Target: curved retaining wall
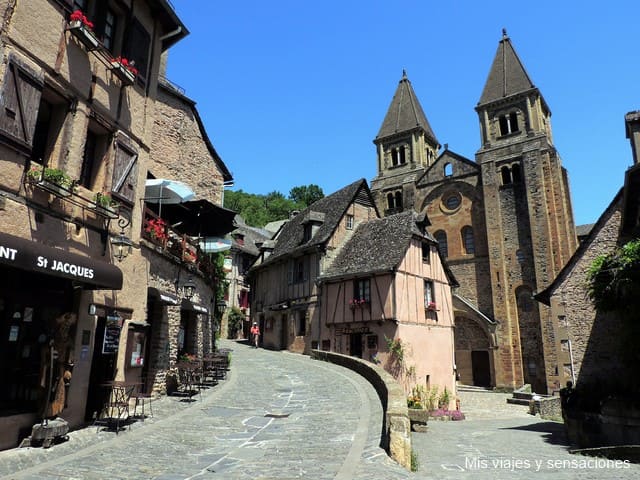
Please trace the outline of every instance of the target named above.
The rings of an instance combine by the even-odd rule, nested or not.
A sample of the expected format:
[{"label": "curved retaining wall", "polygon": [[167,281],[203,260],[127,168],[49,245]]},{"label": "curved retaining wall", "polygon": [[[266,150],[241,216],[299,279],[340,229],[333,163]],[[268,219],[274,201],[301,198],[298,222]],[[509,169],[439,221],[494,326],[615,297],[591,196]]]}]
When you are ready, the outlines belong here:
[{"label": "curved retaining wall", "polygon": [[317,350],[312,350],[311,357],[318,360],[324,360],[345,367],[358,373],[370,382],[377,392],[382,404],[384,412],[383,425],[381,437],[381,445],[394,460],[409,470],[411,469],[411,432],[405,393],[402,388],[388,372],[375,365],[357,358],[332,352]]}]

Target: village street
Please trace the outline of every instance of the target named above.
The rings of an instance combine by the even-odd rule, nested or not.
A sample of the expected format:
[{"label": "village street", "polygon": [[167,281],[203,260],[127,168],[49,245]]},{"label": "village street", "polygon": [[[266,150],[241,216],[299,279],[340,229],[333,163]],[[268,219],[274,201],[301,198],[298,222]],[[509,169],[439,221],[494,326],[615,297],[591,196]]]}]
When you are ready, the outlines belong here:
[{"label": "village street", "polygon": [[69,440],[47,449],[33,447],[0,452],[0,479],[154,479],[161,480],[194,479],[331,479],[484,478],[488,479],[531,478],[631,479],[640,477],[640,465],[612,465],[567,453],[561,425],[528,415],[525,407],[506,405],[506,394],[462,392],[462,408],[468,419],[460,422],[430,422],[427,433],[413,433],[413,446],[419,458],[419,472],[410,473],[398,466],[378,447],[382,410],[374,390],[364,379],[349,370],[300,355],[251,348],[241,343],[223,342],[223,346],[233,348],[231,370],[227,379],[187,402],[175,397],[166,397],[153,403],[153,416],[120,433],[89,428],[71,433]]}]

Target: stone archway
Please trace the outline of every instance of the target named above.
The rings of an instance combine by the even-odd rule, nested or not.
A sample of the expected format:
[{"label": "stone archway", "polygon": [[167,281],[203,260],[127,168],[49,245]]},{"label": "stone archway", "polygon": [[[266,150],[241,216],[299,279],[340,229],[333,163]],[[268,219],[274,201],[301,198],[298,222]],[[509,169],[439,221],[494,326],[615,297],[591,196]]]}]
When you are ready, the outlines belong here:
[{"label": "stone archway", "polygon": [[454,335],[455,343],[455,355],[458,378],[461,384],[480,386],[486,387],[493,386],[495,377],[493,370],[492,346],[490,337],[483,327],[475,320],[462,316],[455,316],[455,331]]}]

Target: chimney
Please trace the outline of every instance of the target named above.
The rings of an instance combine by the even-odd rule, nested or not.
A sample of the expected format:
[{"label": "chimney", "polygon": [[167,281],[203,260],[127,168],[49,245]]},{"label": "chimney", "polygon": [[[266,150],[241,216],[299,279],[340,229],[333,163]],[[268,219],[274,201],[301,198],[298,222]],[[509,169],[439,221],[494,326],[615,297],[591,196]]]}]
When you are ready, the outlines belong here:
[{"label": "chimney", "polygon": [[640,164],[640,110],[627,113],[625,116],[626,134],[626,138],[630,139],[634,165]]}]

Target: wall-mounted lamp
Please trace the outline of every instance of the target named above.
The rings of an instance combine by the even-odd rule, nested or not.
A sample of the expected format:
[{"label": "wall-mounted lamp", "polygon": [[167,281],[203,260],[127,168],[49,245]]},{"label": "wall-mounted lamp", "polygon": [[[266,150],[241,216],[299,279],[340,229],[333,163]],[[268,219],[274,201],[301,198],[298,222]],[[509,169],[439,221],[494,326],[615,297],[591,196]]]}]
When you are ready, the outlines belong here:
[{"label": "wall-mounted lamp", "polygon": [[130,219],[121,216],[118,220],[118,226],[121,228],[121,232],[116,236],[111,238],[112,250],[113,256],[120,262],[125,258],[131,253],[133,244],[131,240],[125,235],[125,228],[130,225]]},{"label": "wall-mounted lamp", "polygon": [[216,305],[216,307],[221,316],[223,315],[227,307],[227,304],[225,300],[223,299],[219,301],[218,301]]},{"label": "wall-mounted lamp", "polygon": [[181,294],[185,299],[190,300],[194,295],[197,287],[192,278],[192,276],[189,276],[185,283],[180,286],[178,278],[174,283],[177,295]]},{"label": "wall-mounted lamp", "polygon": [[90,304],[88,308],[88,314],[91,315],[95,315],[97,310],[96,305],[94,304]]}]

